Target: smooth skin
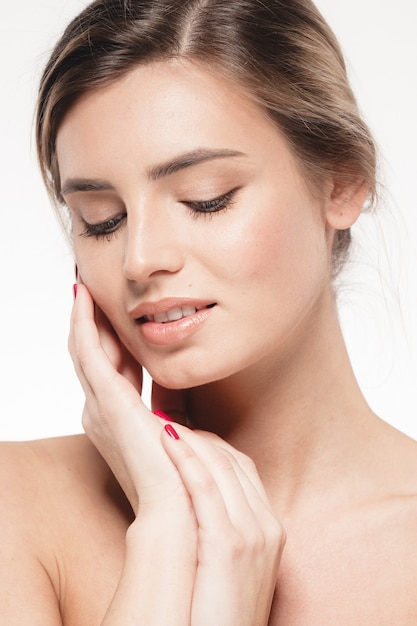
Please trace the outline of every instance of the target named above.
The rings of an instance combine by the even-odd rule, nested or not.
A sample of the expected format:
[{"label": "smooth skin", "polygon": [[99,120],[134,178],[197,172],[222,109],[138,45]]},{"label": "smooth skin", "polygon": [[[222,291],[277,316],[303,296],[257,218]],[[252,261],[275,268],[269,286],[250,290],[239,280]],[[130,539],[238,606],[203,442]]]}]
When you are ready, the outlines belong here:
[{"label": "smooth skin", "polygon": [[[0,612],[6,624],[79,625],[261,626],[414,625],[417,621],[415,582],[417,578],[417,444],[379,420],[368,407],[354,378],[339,326],[331,280],[331,248],[335,230],[350,227],[358,217],[367,194],[366,184],[357,180],[343,186],[324,180],[321,198],[311,192],[300,165],[279,131],[249,97],[229,82],[193,63],[173,61],[139,67],[119,82],[84,96],[70,109],[58,132],[58,159],[65,198],[73,220],[73,246],[81,278],[72,319],[69,346],[86,399],[83,421],[87,436],[2,446],[0,480],[2,497],[1,534]],[[164,299],[215,305],[191,335],[173,330],[168,341],[152,339],[138,318]],[[140,399],[142,364],[154,377],[153,406],[176,418],[179,440],[168,436],[166,422],[146,408]]]},{"label": "smooth skin", "polygon": [[[93,304],[84,287],[80,286],[77,294],[71,347],[79,377],[86,395],[84,424],[91,439],[108,461],[129,499],[136,518],[129,531],[125,564],[117,592],[103,624],[192,624],[204,626],[225,620],[225,624],[248,626],[266,624],[269,615],[283,540],[283,534],[275,518],[261,482],[252,463],[225,443],[176,425],[182,437],[173,443],[158,419],[144,407],[134,385],[127,382],[129,377],[134,383],[138,364],[119,347],[119,342],[102,320],[101,340],[96,330]],[[123,372],[123,377],[114,370],[116,363]],[[236,595],[237,587],[245,591],[244,596]],[[163,523],[163,528],[158,527],[158,520]]]}]

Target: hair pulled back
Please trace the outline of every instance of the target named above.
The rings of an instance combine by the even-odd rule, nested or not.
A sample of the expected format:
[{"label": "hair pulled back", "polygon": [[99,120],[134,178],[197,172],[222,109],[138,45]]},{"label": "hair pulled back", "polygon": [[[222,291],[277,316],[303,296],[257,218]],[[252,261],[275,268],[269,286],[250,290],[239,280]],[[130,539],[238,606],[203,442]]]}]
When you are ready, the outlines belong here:
[{"label": "hair pulled back", "polygon": [[[75,101],[85,93],[112,83],[140,64],[180,57],[204,64],[243,87],[267,113],[285,135],[300,163],[310,187],[320,194],[321,184],[331,176],[337,182],[367,181],[372,201],[376,196],[376,159],[375,148],[370,132],[359,114],[356,102],[348,82],[343,56],[334,34],[312,2],[307,0],[96,0],[70,23],[52,53],[41,80],[36,119],[36,138],[39,162],[48,191],[56,204],[62,204],[59,170],[56,155],[56,136],[63,117]],[[336,232],[333,251],[334,271],[342,264],[350,245],[350,230]]]}]

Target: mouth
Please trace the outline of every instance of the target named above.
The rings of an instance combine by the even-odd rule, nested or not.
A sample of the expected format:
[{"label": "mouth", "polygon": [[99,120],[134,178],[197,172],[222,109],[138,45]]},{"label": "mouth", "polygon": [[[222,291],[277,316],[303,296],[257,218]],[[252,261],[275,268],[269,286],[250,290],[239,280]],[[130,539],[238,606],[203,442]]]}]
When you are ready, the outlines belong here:
[{"label": "mouth", "polygon": [[216,306],[216,303],[212,303],[204,306],[192,306],[188,305],[181,307],[174,307],[165,311],[159,312],[152,315],[144,315],[135,320],[140,324],[145,324],[151,322],[161,324],[165,324],[178,321],[194,315],[199,311],[212,308]]}]

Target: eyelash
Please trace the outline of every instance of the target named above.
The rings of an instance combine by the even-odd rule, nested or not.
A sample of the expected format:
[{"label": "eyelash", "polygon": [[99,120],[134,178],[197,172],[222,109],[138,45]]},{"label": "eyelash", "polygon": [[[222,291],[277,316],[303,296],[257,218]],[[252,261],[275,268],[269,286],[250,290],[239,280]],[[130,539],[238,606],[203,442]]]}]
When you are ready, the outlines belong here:
[{"label": "eyelash", "polygon": [[239,188],[236,188],[221,196],[207,201],[195,202],[186,201],[184,203],[188,208],[193,216],[197,218],[203,215],[211,215],[231,207],[233,203],[233,199]]},{"label": "eyelash", "polygon": [[[235,193],[238,191],[238,187],[225,194],[210,200],[198,202],[199,201],[184,201],[183,203],[189,210],[193,217],[197,218],[203,215],[207,216],[221,211],[226,210],[232,206]],[[95,224],[89,224],[85,222],[85,230],[81,233],[80,237],[94,237],[98,240],[107,239],[109,242],[111,238],[119,228],[120,224],[126,219],[127,215],[126,213],[101,223]]]},{"label": "eyelash", "polygon": [[105,239],[110,240],[112,236],[118,229],[122,221],[124,221],[128,214],[122,214],[118,216],[110,219],[104,222],[96,224],[89,224],[85,221],[85,230],[79,235],[82,237],[94,237],[98,240]]}]

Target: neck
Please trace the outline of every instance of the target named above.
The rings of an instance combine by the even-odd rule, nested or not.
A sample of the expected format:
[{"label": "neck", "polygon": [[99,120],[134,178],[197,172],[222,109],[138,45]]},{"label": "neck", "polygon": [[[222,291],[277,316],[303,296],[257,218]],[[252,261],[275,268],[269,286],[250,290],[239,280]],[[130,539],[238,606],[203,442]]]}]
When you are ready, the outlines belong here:
[{"label": "neck", "polygon": [[329,296],[325,307],[326,315],[320,310],[303,329],[298,329],[296,338],[292,337],[287,348],[280,351],[280,356],[272,355],[230,378],[189,390],[189,412],[196,427],[214,432],[253,459],[271,497],[280,501],[281,508],[289,509],[305,496],[305,489],[311,493],[313,484],[324,491],[330,478],[334,481],[335,472],[344,472],[349,459],[364,436],[364,417],[371,414],[354,377],[339,324],[333,296]]}]

